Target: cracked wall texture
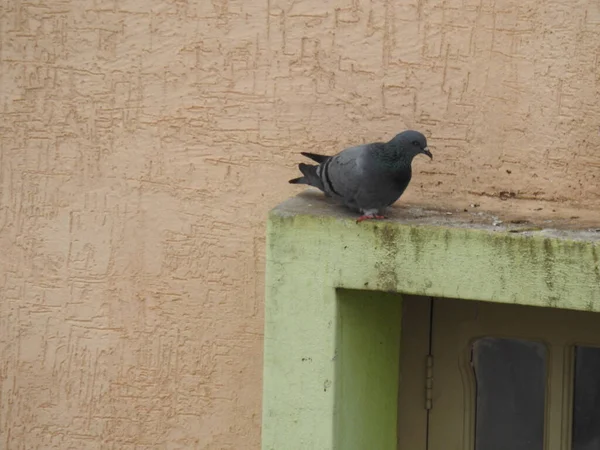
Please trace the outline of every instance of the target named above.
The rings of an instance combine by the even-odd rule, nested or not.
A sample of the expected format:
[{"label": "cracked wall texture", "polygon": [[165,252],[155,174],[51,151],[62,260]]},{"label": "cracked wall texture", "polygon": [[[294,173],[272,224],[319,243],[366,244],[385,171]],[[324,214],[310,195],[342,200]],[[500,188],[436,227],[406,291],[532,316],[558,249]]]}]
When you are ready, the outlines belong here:
[{"label": "cracked wall texture", "polygon": [[594,0],[448,0],[382,1],[182,0],[32,1],[6,0],[0,7],[0,447],[8,449],[146,450],[258,448],[260,437],[264,253],[264,222],[269,208],[297,191],[286,180],[295,176],[299,150],[333,152],[350,144],[388,138],[407,126],[425,131],[436,159],[415,161],[415,180],[407,193],[408,200],[452,202],[502,196],[589,209],[600,208],[600,4]]}]

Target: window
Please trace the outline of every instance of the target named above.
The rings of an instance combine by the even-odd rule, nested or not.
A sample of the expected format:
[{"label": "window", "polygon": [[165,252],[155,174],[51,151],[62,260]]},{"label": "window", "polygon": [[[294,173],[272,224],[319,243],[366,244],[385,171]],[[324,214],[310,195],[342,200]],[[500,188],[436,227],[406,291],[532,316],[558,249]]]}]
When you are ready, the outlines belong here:
[{"label": "window", "polygon": [[575,350],[575,367],[573,401],[573,419],[572,450],[600,450],[600,348],[577,346]]},{"label": "window", "polygon": [[596,313],[450,299],[427,299],[405,296],[403,307],[400,396],[399,400],[398,449],[425,450],[600,450],[600,314]]},{"label": "window", "polygon": [[476,389],[476,413],[475,450],[543,450],[544,440],[544,425],[547,349],[543,344],[524,340],[486,337],[475,340],[472,349],[472,364],[475,375]]}]

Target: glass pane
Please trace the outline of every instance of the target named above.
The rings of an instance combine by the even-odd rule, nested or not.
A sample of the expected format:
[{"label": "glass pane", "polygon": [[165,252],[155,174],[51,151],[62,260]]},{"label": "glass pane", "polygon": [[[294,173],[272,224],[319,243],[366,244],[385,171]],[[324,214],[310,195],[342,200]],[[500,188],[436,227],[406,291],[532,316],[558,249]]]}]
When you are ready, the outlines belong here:
[{"label": "glass pane", "polygon": [[575,358],[575,375],[573,409],[573,433],[572,450],[600,450],[600,349],[591,347],[576,347]]},{"label": "glass pane", "polygon": [[529,341],[486,337],[478,340],[472,346],[472,362],[477,385],[475,450],[543,450],[547,351],[543,344]]}]

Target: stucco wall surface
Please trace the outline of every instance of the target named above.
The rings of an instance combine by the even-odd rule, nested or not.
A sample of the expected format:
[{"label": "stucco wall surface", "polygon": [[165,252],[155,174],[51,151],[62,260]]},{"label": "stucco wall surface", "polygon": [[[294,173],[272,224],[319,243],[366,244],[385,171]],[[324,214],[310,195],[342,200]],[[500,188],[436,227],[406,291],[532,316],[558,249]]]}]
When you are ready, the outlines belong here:
[{"label": "stucco wall surface", "polygon": [[371,1],[187,0],[39,1],[6,0],[0,6],[0,449],[145,449],[257,449],[260,441],[264,254],[264,225],[269,208],[297,191],[285,182],[296,175],[297,151],[333,152],[350,144],[388,138],[407,126],[426,132],[436,159],[415,161],[415,179],[406,195],[408,200],[443,203],[508,198],[519,211],[521,198],[552,209],[556,203],[591,210],[599,208],[600,128],[600,5],[595,0],[459,0]]}]

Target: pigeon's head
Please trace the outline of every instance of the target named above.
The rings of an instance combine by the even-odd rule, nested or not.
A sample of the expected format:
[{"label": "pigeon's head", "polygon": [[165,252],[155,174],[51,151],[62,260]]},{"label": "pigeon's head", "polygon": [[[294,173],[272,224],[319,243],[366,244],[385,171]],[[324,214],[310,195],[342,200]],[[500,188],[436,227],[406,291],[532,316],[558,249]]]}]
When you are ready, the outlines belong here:
[{"label": "pigeon's head", "polygon": [[389,143],[394,147],[398,149],[411,158],[419,154],[423,154],[429,156],[432,160],[432,155],[428,147],[426,137],[420,132],[412,130],[407,130],[396,135]]}]

